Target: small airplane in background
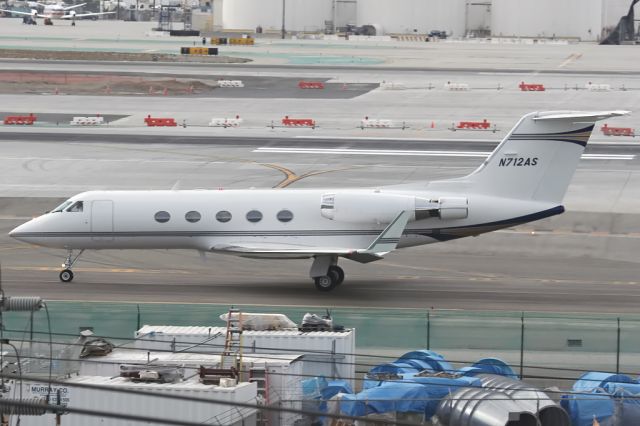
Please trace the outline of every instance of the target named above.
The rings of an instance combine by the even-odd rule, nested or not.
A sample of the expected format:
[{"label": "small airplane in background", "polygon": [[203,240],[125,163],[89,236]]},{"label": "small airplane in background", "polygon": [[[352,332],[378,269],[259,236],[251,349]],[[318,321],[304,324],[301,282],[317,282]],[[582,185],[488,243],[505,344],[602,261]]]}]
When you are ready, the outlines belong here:
[{"label": "small airplane in background", "polygon": [[345,273],[337,263],[340,258],[362,263],[378,261],[395,249],[446,241],[485,233],[553,216],[564,212],[562,201],[597,121],[626,114],[626,111],[552,111],[531,113],[523,116],[491,154],[474,172],[462,178],[360,189],[319,189],[90,191],[73,196],[55,209],[12,230],[9,235],[18,240],[42,246],[67,249],[68,255],[60,273],[60,280],[67,283],[73,279],[72,267],[84,249],[188,249],[251,258],[276,259],[313,259],[309,274],[319,291],[329,291],[342,283]]},{"label": "small airplane in background", "polygon": [[35,4],[44,8],[43,13],[39,13],[36,9],[31,9],[31,12],[24,12],[0,9],[0,12],[9,13],[25,17],[30,17],[34,23],[36,18],[41,18],[45,20],[45,23],[50,23],[53,19],[71,20],[73,25],[75,25],[75,18],[97,17],[103,15],[113,14],[116,12],[102,12],[96,13],[92,12],[86,13],[78,13],[74,10],[87,4],[88,3],[83,3],[71,6],[65,6],[64,3],[46,4],[35,2],[29,4],[31,5]]}]

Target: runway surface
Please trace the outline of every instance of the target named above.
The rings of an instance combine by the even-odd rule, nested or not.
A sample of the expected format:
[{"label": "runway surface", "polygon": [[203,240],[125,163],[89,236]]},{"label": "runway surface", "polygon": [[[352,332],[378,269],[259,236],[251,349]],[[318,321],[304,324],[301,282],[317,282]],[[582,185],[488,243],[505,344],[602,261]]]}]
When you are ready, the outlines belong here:
[{"label": "runway surface", "polygon": [[[210,255],[204,263],[196,252],[176,251],[111,251],[86,253],[76,267],[76,278],[70,285],[58,282],[59,265],[64,257],[64,251],[31,247],[11,240],[6,234],[19,220],[1,220],[0,251],[2,255],[4,291],[13,295],[38,295],[50,300],[70,300],[209,303],[379,307],[530,311],[635,313],[640,303],[640,284],[637,262],[600,259],[593,255],[575,256],[569,253],[560,256],[557,249],[533,254],[520,248],[530,244],[567,247],[560,239],[574,238],[574,246],[590,243],[590,236],[530,236],[525,233],[478,237],[465,249],[466,241],[416,248],[393,253],[382,261],[366,266],[342,260],[347,276],[344,284],[330,294],[318,293],[308,277],[309,261],[262,261]],[[603,236],[604,243],[614,245],[621,244],[612,237]],[[640,241],[637,237],[629,243],[638,246]],[[477,244],[483,245],[485,250],[478,249]]]}]

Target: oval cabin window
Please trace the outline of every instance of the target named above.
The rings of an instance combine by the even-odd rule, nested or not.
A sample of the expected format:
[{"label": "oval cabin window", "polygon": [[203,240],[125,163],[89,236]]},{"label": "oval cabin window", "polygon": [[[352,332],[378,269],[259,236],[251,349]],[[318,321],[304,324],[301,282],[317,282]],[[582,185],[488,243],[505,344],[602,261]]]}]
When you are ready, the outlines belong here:
[{"label": "oval cabin window", "polygon": [[281,222],[290,222],[293,218],[293,213],[289,210],[284,209],[277,213],[277,219]]},{"label": "oval cabin window", "polygon": [[246,218],[249,222],[256,223],[263,219],[261,218],[263,217],[261,212],[256,210],[250,210],[246,215]]},{"label": "oval cabin window", "polygon": [[232,216],[230,212],[226,211],[221,211],[216,214],[216,218],[218,221],[223,223],[228,222],[231,220]]},{"label": "oval cabin window", "polygon": [[165,223],[169,221],[171,216],[170,215],[168,212],[164,211],[160,211],[156,213],[154,217],[157,222],[161,223]]},{"label": "oval cabin window", "polygon": [[187,222],[194,223],[199,222],[201,218],[201,214],[199,212],[195,211],[190,211],[185,214],[185,218]]}]

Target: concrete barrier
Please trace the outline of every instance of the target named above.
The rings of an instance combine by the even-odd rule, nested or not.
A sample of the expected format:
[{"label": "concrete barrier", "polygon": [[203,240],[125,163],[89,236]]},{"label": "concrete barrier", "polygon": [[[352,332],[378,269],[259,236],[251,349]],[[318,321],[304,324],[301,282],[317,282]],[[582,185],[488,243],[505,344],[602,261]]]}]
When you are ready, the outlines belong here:
[{"label": "concrete barrier", "polygon": [[585,85],[586,89],[590,91],[601,92],[606,92],[611,91],[611,85],[607,84],[593,84],[590,82]]},{"label": "concrete barrier", "polygon": [[384,82],[380,83],[380,88],[384,90],[405,90],[409,88],[404,84],[402,83],[387,82]]},{"label": "concrete barrier", "polygon": [[223,128],[232,127],[239,127],[243,120],[238,116],[234,118],[212,118],[208,125],[211,127],[225,127]]},{"label": "concrete barrier", "polygon": [[243,81],[239,80],[218,80],[217,82],[219,87],[244,87]]},{"label": "concrete barrier", "polygon": [[70,121],[70,125],[77,126],[87,126],[100,125],[104,124],[104,117],[98,116],[94,116],[86,117],[76,116]]},{"label": "concrete barrier", "polygon": [[470,88],[469,84],[465,83],[460,83],[446,82],[444,86],[446,90],[455,91],[466,91],[470,90]]}]

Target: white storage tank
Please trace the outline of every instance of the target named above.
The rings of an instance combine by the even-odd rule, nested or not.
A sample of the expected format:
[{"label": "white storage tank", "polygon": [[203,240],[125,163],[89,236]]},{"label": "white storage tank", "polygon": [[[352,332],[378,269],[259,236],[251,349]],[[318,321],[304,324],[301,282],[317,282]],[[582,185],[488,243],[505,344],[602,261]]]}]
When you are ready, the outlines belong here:
[{"label": "white storage tank", "polygon": [[460,37],[465,35],[466,0],[358,0],[357,11],[357,25],[379,25],[386,34],[426,34],[433,30],[446,31],[449,36]]},{"label": "white storage tank", "polygon": [[[253,31],[260,25],[264,31],[280,31],[282,27],[282,12],[283,0],[224,0],[222,11],[223,28],[227,30],[248,30]],[[325,22],[333,19],[333,0],[285,0],[285,29],[289,32],[322,32],[325,28]]]},{"label": "white storage tank", "polygon": [[599,39],[603,23],[603,0],[493,0],[492,13],[492,36],[515,37],[576,38],[582,41],[595,41]]},{"label": "white storage tank", "polygon": [[[324,331],[302,332],[295,330],[269,331],[242,331],[243,356],[253,356],[253,354],[302,354],[304,374],[315,376],[348,380],[352,386],[355,375],[355,329],[346,329],[342,331]],[[145,325],[135,333],[134,347],[143,350],[177,351],[207,353],[221,353],[224,347],[226,332],[226,327],[186,326],[161,326]]]}]

